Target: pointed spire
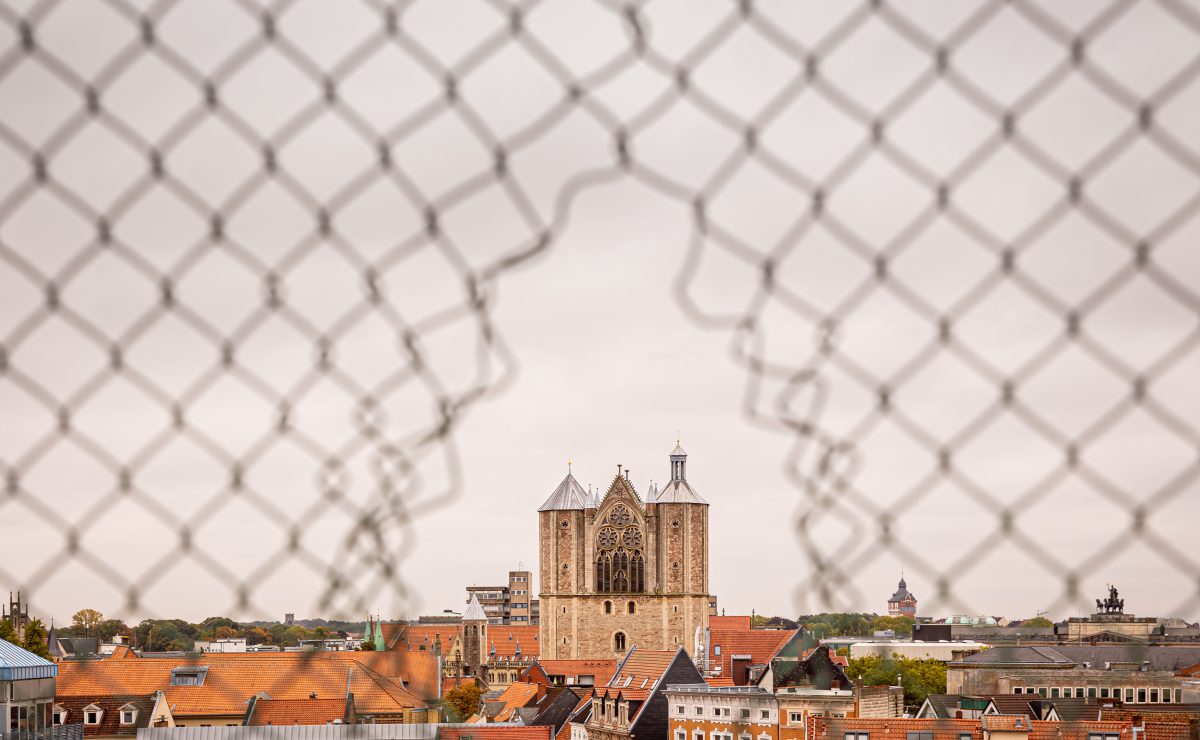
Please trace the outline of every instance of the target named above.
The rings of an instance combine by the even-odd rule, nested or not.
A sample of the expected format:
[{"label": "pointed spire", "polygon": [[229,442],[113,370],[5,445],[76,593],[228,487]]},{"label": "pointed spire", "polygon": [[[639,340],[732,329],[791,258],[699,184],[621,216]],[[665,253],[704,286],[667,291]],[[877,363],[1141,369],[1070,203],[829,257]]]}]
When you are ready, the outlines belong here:
[{"label": "pointed spire", "polygon": [[539,511],[566,510],[581,510],[587,508],[591,499],[570,471],[572,465],[569,461],[567,475],[538,510]]},{"label": "pointed spire", "polygon": [[474,621],[482,621],[486,622],[488,618],[481,605],[475,593],[472,593],[472,598],[463,614],[462,618],[463,622]]}]

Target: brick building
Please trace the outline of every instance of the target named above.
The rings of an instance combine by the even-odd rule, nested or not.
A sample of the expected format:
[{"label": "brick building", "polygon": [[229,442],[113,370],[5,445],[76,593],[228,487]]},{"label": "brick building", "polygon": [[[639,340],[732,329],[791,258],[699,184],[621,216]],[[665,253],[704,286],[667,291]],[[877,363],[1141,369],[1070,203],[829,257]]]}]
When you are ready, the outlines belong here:
[{"label": "brick building", "polygon": [[906,582],[902,574],[897,589],[888,600],[888,612],[889,616],[899,616],[915,618],[917,610],[917,600],[914,594],[908,591]]},{"label": "brick building", "polygon": [[648,740],[662,740],[667,737],[670,713],[666,692],[669,686],[679,684],[698,684],[704,682],[700,672],[681,646],[674,651],[646,650],[635,647],[630,649],[613,676],[605,686],[593,690],[589,717],[585,725],[588,740],[628,740],[633,737]]},{"label": "brick building", "polygon": [[778,718],[778,705],[773,694],[765,689],[752,686],[711,686],[707,684],[669,685],[665,693],[670,712],[668,740],[777,740],[779,727]]},{"label": "brick building", "polygon": [[699,659],[709,614],[708,571],[708,505],[686,480],[687,455],[678,443],[670,455],[671,479],[661,490],[650,488],[644,502],[626,472],[619,470],[602,499],[585,492],[570,472],[539,509],[540,599],[542,656],[550,659],[618,657],[633,647],[670,650],[687,645]]}]

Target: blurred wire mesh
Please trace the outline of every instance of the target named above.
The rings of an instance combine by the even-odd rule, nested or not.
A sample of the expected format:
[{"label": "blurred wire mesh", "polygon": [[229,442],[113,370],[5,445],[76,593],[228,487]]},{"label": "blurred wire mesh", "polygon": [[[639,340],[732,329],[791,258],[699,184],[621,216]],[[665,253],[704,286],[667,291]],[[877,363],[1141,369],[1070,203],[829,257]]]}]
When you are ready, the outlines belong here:
[{"label": "blurred wire mesh", "polygon": [[[0,581],[43,589],[99,579],[135,614],[159,609],[189,562],[187,587],[228,594],[239,612],[260,612],[303,584],[319,583],[318,609],[358,616],[389,592],[404,609],[414,518],[460,492],[455,434],[467,409],[511,380],[515,364],[491,318],[496,285],[563,233],[574,195],[599,183],[633,179],[689,206],[693,226],[675,288],[691,319],[729,332],[747,379],[747,415],[796,440],[786,466],[800,493],[798,535],[807,555],[796,591],[802,612],[861,605],[854,574],[885,556],[938,587],[935,604],[970,609],[959,588],[995,567],[1022,567],[1062,595],[1052,610],[1088,602],[1079,580],[1127,561],[1177,574],[1181,611],[1200,605],[1200,569],[1194,537],[1200,433],[1200,252],[1200,7],[1188,2],[654,2],[449,0],[402,3],[237,0],[10,2],[0,5],[0,514]],[[971,523],[955,535],[922,529],[929,506]],[[1083,513],[1080,525],[1038,512],[1047,502]],[[238,549],[213,546],[215,529],[243,531]],[[127,517],[149,522],[129,548]],[[923,546],[933,536],[943,542],[936,559]]]}]

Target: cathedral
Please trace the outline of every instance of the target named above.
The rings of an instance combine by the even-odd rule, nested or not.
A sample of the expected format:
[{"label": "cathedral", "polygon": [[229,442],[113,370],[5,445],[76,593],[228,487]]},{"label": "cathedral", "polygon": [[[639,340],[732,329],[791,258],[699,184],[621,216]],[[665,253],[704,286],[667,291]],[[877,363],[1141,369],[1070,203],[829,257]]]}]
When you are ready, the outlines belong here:
[{"label": "cathedral", "polygon": [[542,659],[612,658],[622,656],[634,645],[647,650],[671,650],[683,645],[693,652],[708,625],[708,505],[691,486],[686,477],[687,455],[678,443],[670,455],[670,481],[660,490],[651,485],[644,501],[621,466],[602,498],[585,491],[570,472],[538,510],[541,602],[540,647]]}]

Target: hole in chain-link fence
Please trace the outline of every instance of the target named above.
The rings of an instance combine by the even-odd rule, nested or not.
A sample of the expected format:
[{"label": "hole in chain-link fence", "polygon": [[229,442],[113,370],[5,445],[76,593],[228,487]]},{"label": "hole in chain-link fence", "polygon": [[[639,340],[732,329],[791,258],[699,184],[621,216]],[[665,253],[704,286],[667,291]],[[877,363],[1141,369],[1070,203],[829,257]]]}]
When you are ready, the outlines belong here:
[{"label": "hole in chain-link fence", "polygon": [[[224,594],[244,613],[314,580],[318,608],[357,617],[387,592],[404,608],[414,520],[460,492],[455,433],[467,409],[511,380],[515,364],[491,315],[496,285],[561,235],[579,191],[630,178],[691,209],[692,232],[675,290],[689,318],[728,332],[748,382],[747,415],[796,441],[786,467],[799,492],[799,537],[808,559],[797,592],[803,610],[861,604],[854,575],[886,555],[937,586],[936,604],[967,609],[987,568],[1025,568],[1055,610],[1081,604],[1080,580],[1101,571],[1130,575],[1151,567],[1176,589],[1182,611],[1200,604],[1200,570],[1188,522],[1197,515],[1200,345],[1200,8],[1181,0],[1064,5],[1009,2],[815,4],[576,0],[389,3],[243,0],[69,3],[46,0],[0,5],[0,472],[0,580],[47,590],[85,582],[116,592],[128,613],[163,612],[184,573],[189,587]],[[946,535],[929,527],[932,512],[973,522],[936,561],[915,544]],[[121,521],[148,521],[130,549]],[[216,552],[216,527],[241,543]],[[1086,511],[1077,521],[1045,513]]]}]

